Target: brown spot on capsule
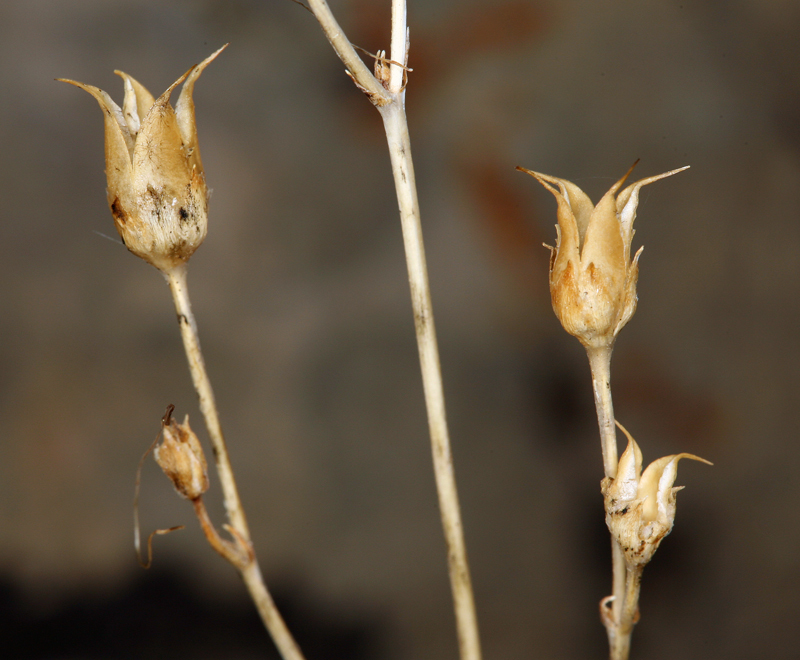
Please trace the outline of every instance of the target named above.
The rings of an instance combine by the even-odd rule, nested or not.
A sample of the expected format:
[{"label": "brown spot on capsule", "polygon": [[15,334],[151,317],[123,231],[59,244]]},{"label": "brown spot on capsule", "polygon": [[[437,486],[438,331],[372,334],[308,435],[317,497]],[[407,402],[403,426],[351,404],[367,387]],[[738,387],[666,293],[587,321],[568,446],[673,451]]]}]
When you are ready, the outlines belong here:
[{"label": "brown spot on capsule", "polygon": [[116,197],[110,207],[111,211],[116,223],[124,226],[127,222],[129,216],[122,208],[120,202],[119,197]]}]

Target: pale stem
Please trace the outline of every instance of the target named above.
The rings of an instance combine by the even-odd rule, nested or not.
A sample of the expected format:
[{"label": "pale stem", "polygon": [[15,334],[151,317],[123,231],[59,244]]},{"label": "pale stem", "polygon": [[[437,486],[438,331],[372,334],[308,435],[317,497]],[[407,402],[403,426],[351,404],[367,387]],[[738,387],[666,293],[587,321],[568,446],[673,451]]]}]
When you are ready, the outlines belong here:
[{"label": "pale stem", "polygon": [[269,632],[276,646],[284,660],[304,660],[304,657],[276,606],[267,588],[259,567],[258,561],[254,559],[240,570],[241,576],[265,626]]},{"label": "pale stem", "polygon": [[[389,89],[384,88],[361,62],[333,16],[325,0],[309,0],[310,5],[330,42],[358,85],[367,95],[382,115],[386,132],[400,213],[428,419],[439,504],[448,552],[448,562],[461,660],[480,660],[481,656],[476,614],[464,538],[445,412],[443,388],[424,249],[408,129],[404,106],[404,70],[393,63],[390,69]],[[393,0],[390,58],[405,65],[407,52],[406,0]]]},{"label": "pale stem", "polygon": [[[613,635],[616,639],[625,634],[620,627],[627,598],[626,584],[628,573],[627,567],[623,550],[619,542],[612,535],[611,539],[612,551],[612,586],[614,598],[612,605],[613,627],[614,628]],[[632,628],[627,631],[628,641],[632,632]],[[608,633],[611,640],[613,630],[609,629]],[[616,641],[611,644],[612,649],[617,643]],[[613,655],[611,660],[617,660]],[[627,642],[629,647],[630,641]]]},{"label": "pale stem", "polygon": [[238,569],[240,569],[250,561],[252,552],[249,543],[245,542],[241,543],[232,542],[222,538],[217,531],[210,518],[205,507],[202,497],[198,497],[192,501],[195,509],[196,515],[203,531],[210,545],[224,558]]},{"label": "pale stem", "polygon": [[236,484],[225,441],[220,424],[213,391],[206,369],[200,346],[196,322],[191,307],[188,291],[186,265],[182,264],[164,273],[171,290],[191,375],[199,400],[199,406],[208,430],[223,493],[225,509],[231,524],[243,537],[249,539],[249,531]]},{"label": "pale stem", "polygon": [[605,347],[601,348],[586,348],[590,364],[594,396],[601,439],[601,446],[605,477],[616,478],[618,456],[616,430],[610,383],[610,366],[612,347]]},{"label": "pale stem", "polygon": [[311,9],[336,53],[345,65],[355,81],[370,97],[375,102],[389,103],[392,99],[390,93],[380,84],[358,55],[350,42],[335,19],[326,1],[322,0],[308,0]]},{"label": "pale stem", "polygon": [[[407,64],[406,60],[408,43],[407,14],[406,0],[392,0],[390,59],[401,64]],[[401,95],[400,103],[404,102],[404,90],[405,70],[396,64],[392,64],[390,70],[389,90],[395,94]]]},{"label": "pale stem", "polygon": [[384,120],[399,206],[414,317],[432,448],[434,468],[443,528],[448,550],[449,570],[455,610],[460,652],[462,660],[479,660],[481,656],[478,628],[461,518],[446,417],[442,379],[430,292],[407,122],[403,105],[396,102],[379,109]]},{"label": "pale stem", "polygon": [[625,588],[625,604],[618,624],[616,633],[610,646],[610,660],[628,660],[630,651],[633,628],[638,617],[638,604],[643,568],[644,567],[628,567]]},{"label": "pale stem", "polygon": [[[610,382],[610,365],[613,346],[598,348],[586,348],[591,370],[594,395],[601,441],[605,477],[616,478],[618,463],[618,453],[615,421]],[[629,577],[623,552],[617,540],[612,535],[612,592],[613,596],[611,617],[605,619],[612,660],[620,660],[627,657],[627,650],[624,656],[615,655],[615,649],[629,648],[632,625],[624,631],[621,625],[624,618],[627,596],[626,582]]]},{"label": "pale stem", "polygon": [[[201,351],[195,318],[192,311],[188,292],[186,264],[182,264],[164,273],[171,290],[191,375],[199,400],[199,407],[204,417],[212,447],[222,490],[225,509],[235,537],[251,549],[252,545],[245,515],[239,496],[225,441],[220,424],[213,392]],[[265,585],[255,555],[250,551],[249,561],[241,563],[221,552],[240,573],[265,625],[284,660],[304,660],[303,656],[280,615]],[[206,524],[211,525],[206,516]]]}]

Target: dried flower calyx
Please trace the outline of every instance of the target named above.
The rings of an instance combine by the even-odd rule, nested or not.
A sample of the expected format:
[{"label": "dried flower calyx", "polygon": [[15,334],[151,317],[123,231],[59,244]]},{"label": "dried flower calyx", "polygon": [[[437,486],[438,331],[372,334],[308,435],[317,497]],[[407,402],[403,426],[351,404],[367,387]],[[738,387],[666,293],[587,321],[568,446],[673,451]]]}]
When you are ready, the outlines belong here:
[{"label": "dried flower calyx", "polygon": [[[185,263],[205,238],[207,231],[207,206],[208,194],[198,144],[192,95],[195,82],[207,65],[221,52],[224,46],[209,57],[189,70],[156,99],[136,80],[121,71],[114,71],[124,79],[125,95],[121,109],[106,92],[96,87],[69,80],[64,81],[84,89],[96,99],[104,112],[105,126],[105,151],[108,201],[118,233],[130,251],[163,271]],[[169,101],[173,90],[185,81],[174,110]]]},{"label": "dried flower calyx", "polygon": [[178,493],[183,497],[190,500],[196,500],[208,489],[209,485],[207,470],[207,464],[202,447],[197,437],[190,427],[187,414],[182,424],[178,424],[171,416],[171,407],[163,419],[162,426],[162,442],[154,449],[154,458],[164,473],[169,477]]},{"label": "dried flower calyx", "polygon": [[637,304],[636,287],[638,276],[638,261],[642,247],[631,260],[630,252],[640,188],[681,171],[686,167],[637,181],[616,194],[634,168],[635,162],[625,176],[614,184],[595,207],[582,190],[569,181],[517,167],[535,178],[556,197],[558,222],[556,248],[551,247],[550,278],[551,297],[554,310],[566,331],[575,336],[588,348],[610,347],[621,329],[633,315]]},{"label": "dried flower calyx", "polygon": [[616,479],[607,477],[601,481],[601,490],[604,496],[607,526],[622,548],[629,567],[642,567],[649,562],[662,540],[672,530],[676,512],[676,493],[684,487],[673,487],[677,474],[677,466],[680,459],[687,458],[713,465],[709,461],[689,453],[682,453],[661,458],[653,462],[642,473],[642,454],[638,445],[625,428],[616,423],[628,438],[628,444],[620,459]]}]

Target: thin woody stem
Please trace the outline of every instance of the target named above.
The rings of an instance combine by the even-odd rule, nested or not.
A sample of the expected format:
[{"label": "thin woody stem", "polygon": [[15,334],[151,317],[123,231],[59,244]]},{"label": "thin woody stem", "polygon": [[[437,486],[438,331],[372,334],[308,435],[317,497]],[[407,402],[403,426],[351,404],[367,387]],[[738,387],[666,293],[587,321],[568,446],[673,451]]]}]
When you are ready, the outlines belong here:
[{"label": "thin woody stem", "polygon": [[628,572],[623,551],[618,541],[612,536],[611,540],[612,550],[612,586],[614,599],[612,603],[612,617],[611,626],[607,628],[611,652],[610,656],[611,660],[627,660],[627,650],[623,656],[615,652],[621,645],[629,649],[632,626],[625,631],[621,625],[624,615],[624,611],[627,604],[627,587]]},{"label": "thin woody stem", "polygon": [[[586,348],[591,370],[594,396],[600,433],[605,477],[616,478],[618,463],[618,453],[615,421],[610,382],[610,364],[613,346],[598,348]],[[636,610],[638,598],[638,589],[632,603],[628,600],[631,595],[628,586],[631,576],[626,565],[624,554],[618,541],[612,535],[612,587],[611,616],[602,618],[607,629],[611,660],[627,660],[633,627],[632,618],[626,626],[627,612],[630,607]]]},{"label": "thin woody stem", "polygon": [[200,345],[196,322],[191,307],[188,291],[186,265],[182,264],[165,273],[172,294],[191,375],[199,400],[199,406],[204,418],[212,446],[223,495],[226,512],[232,525],[244,538],[249,538],[249,531],[244,511],[239,496],[225,441],[220,424],[213,391],[206,369]]},{"label": "thin woody stem", "polygon": [[643,572],[643,566],[629,566],[628,570],[626,584],[626,604],[623,613],[623,617],[620,626],[629,638],[632,631],[633,627],[638,619],[638,602],[640,591]]},{"label": "thin woody stem", "polygon": [[304,660],[304,656],[285,623],[267,588],[257,560],[253,559],[240,572],[254,603],[265,626],[268,630],[275,644],[284,660]]},{"label": "thin woody stem", "polygon": [[[325,0],[308,0],[311,8],[337,54],[347,67],[356,84],[365,92],[381,114],[387,137],[400,214],[430,434],[436,483],[444,533],[448,551],[448,562],[461,660],[480,660],[481,654],[474,600],[468,564],[445,411],[443,387],[423,242],[419,209],[404,101],[405,72],[403,67],[391,63],[387,90],[365,67],[335,20]],[[405,64],[407,59],[406,0],[392,0],[391,61]]]},{"label": "thin woody stem", "polygon": [[233,543],[221,537],[211,521],[201,496],[191,501],[194,506],[196,515],[203,531],[210,545],[225,559],[240,570],[249,562],[251,553],[250,548],[244,547],[238,547]]},{"label": "thin woody stem", "polygon": [[630,652],[631,640],[633,628],[638,618],[638,603],[643,567],[628,568],[625,589],[625,605],[610,647],[610,660],[628,660]]},{"label": "thin woody stem", "polygon": [[308,0],[311,8],[325,34],[335,51],[342,61],[358,86],[365,91],[375,105],[391,102],[391,95],[377,80],[358,55],[336,20],[325,0]]},{"label": "thin woody stem", "polygon": [[[392,4],[390,58],[395,62],[406,64],[408,41],[407,16],[406,0],[393,0]],[[390,70],[389,89],[392,93],[402,95],[404,87],[405,73],[404,69],[396,64],[392,64]],[[405,102],[402,97],[400,103]]]},{"label": "thin woody stem", "polygon": [[252,550],[252,545],[245,515],[239,496],[225,441],[220,424],[213,392],[201,351],[195,318],[192,311],[188,292],[186,267],[185,263],[164,273],[172,294],[192,379],[199,399],[199,406],[204,418],[211,442],[220,480],[226,512],[231,525],[230,531],[241,547],[242,552],[234,552],[235,545],[220,538],[210,521],[199,498],[195,502],[195,508],[203,528],[213,547],[239,571],[265,625],[284,660],[304,660],[303,656],[276,607],[266,587],[256,558]]},{"label": "thin woody stem", "polygon": [[426,404],[441,517],[448,550],[449,571],[455,611],[459,645],[462,660],[480,660],[481,654],[477,620],[462,524],[446,417],[442,379],[430,292],[408,130],[404,108],[400,102],[379,108],[384,120],[400,211],[414,317]]},{"label": "thin woody stem", "polygon": [[611,346],[601,348],[586,348],[590,364],[595,402],[601,439],[601,445],[605,477],[616,478],[618,456],[615,421],[610,383],[610,365],[612,350]]}]

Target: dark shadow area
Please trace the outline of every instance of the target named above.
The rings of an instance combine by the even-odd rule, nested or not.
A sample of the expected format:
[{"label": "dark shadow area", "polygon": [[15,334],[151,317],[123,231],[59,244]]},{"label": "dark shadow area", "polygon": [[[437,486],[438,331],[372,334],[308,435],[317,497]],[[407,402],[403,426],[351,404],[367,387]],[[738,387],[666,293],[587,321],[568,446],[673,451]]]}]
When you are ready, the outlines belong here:
[{"label": "dark shadow area", "polygon": [[[7,576],[0,579],[0,637],[18,660],[72,660],[181,659],[224,658],[230,660],[280,657],[269,638],[252,604],[246,597],[220,600],[209,592],[204,593],[192,583],[197,581],[178,569],[136,573],[124,589],[104,595],[89,594],[76,591],[65,595],[47,612],[35,607]],[[360,619],[348,613],[324,611],[299,587],[286,584],[274,594],[278,607],[308,658],[365,660],[379,657],[380,624],[376,620]]]}]

